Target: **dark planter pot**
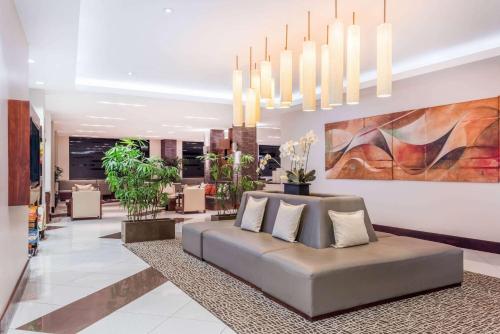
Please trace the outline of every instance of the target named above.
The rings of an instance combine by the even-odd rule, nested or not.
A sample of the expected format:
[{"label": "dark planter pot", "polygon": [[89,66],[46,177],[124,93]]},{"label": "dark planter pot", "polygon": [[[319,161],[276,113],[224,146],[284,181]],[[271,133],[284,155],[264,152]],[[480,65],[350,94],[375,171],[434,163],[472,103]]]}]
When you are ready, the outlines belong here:
[{"label": "dark planter pot", "polygon": [[284,183],[284,192],[285,194],[309,196],[310,192],[309,190],[310,184],[311,183]]},{"label": "dark planter pot", "polygon": [[147,220],[137,222],[129,221],[122,221],[121,230],[122,242],[127,243],[171,239],[175,239],[175,221],[171,219],[164,218]]}]

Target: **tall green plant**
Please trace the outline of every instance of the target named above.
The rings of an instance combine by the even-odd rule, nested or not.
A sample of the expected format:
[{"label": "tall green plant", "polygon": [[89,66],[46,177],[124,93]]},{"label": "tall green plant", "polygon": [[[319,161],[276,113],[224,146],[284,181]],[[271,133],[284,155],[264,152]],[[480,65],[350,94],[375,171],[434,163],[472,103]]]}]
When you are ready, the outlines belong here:
[{"label": "tall green plant", "polygon": [[103,160],[103,165],[106,175],[106,180],[115,196],[126,209],[128,218],[133,221],[138,221],[151,218],[156,219],[159,207],[166,201],[167,196],[164,192],[164,188],[179,180],[179,171],[177,167],[171,166],[166,166],[162,159],[154,157],[149,158],[144,155],[140,148],[144,144],[142,141],[133,139],[123,139],[105,153]]}]

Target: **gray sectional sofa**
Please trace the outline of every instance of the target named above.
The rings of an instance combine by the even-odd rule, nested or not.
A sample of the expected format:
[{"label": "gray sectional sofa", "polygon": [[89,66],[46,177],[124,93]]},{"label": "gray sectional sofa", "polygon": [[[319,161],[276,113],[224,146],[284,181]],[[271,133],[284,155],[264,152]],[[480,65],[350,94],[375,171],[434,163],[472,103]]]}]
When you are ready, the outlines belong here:
[{"label": "gray sectional sofa", "polygon": [[[299,196],[256,191],[245,193],[235,221],[184,224],[182,230],[182,244],[185,251],[240,278],[309,319],[316,319],[401,297],[461,284],[463,273],[463,254],[461,249],[447,245],[416,239],[375,232],[362,198],[355,196]],[[365,223],[370,240],[369,244],[339,249],[331,247],[334,242],[333,226],[328,215],[328,210],[347,212],[359,210],[365,210]],[[296,243],[286,242],[271,236],[280,200],[293,204],[307,204],[303,211]],[[257,198],[269,197],[260,234],[239,229],[248,196]]]}]

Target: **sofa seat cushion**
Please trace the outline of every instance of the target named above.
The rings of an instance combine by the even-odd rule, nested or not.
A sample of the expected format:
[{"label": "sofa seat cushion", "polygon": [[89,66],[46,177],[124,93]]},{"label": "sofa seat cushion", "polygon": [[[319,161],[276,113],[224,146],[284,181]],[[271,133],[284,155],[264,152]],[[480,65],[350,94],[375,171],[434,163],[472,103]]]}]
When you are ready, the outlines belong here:
[{"label": "sofa seat cushion", "polygon": [[203,232],[213,229],[217,229],[231,227],[233,226],[234,222],[233,220],[229,220],[225,221],[210,222],[186,223],[182,224],[182,243],[183,249],[189,253],[203,259],[202,246],[202,238]]},{"label": "sofa seat cushion", "polygon": [[329,313],[409,294],[462,282],[463,266],[462,250],[451,246],[412,238],[394,236],[381,238],[376,242],[349,248],[337,249],[315,249],[302,245],[292,248],[265,253],[262,257],[262,290],[311,317]]},{"label": "sofa seat cushion", "polygon": [[293,247],[297,245],[274,238],[269,233],[258,233],[242,230],[238,227],[232,227],[232,228],[209,230],[203,233],[203,259],[222,268],[243,279],[259,287],[261,286],[261,272],[260,268],[261,264],[261,256],[269,252]]}]

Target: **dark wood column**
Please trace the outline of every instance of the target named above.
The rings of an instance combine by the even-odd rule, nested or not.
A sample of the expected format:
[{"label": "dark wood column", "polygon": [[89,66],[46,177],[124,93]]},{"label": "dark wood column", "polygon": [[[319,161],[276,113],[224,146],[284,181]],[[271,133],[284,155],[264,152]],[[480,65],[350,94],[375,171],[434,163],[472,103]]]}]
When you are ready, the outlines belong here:
[{"label": "dark wood column", "polygon": [[28,205],[30,192],[30,112],[29,101],[9,100],[8,103],[8,171],[9,182],[8,187],[8,205],[13,206]]},{"label": "dark wood column", "polygon": [[171,160],[177,158],[177,140],[167,139],[163,139],[165,140],[161,140],[161,158],[166,161]]},{"label": "dark wood column", "polygon": [[250,175],[253,179],[257,177],[256,169],[258,164],[258,154],[257,135],[257,131],[256,127],[251,128],[249,127],[233,127],[232,132],[232,138],[233,142],[237,144],[237,149],[244,154],[248,154],[252,155],[255,159],[254,164],[248,168],[242,171],[243,175]]}]

